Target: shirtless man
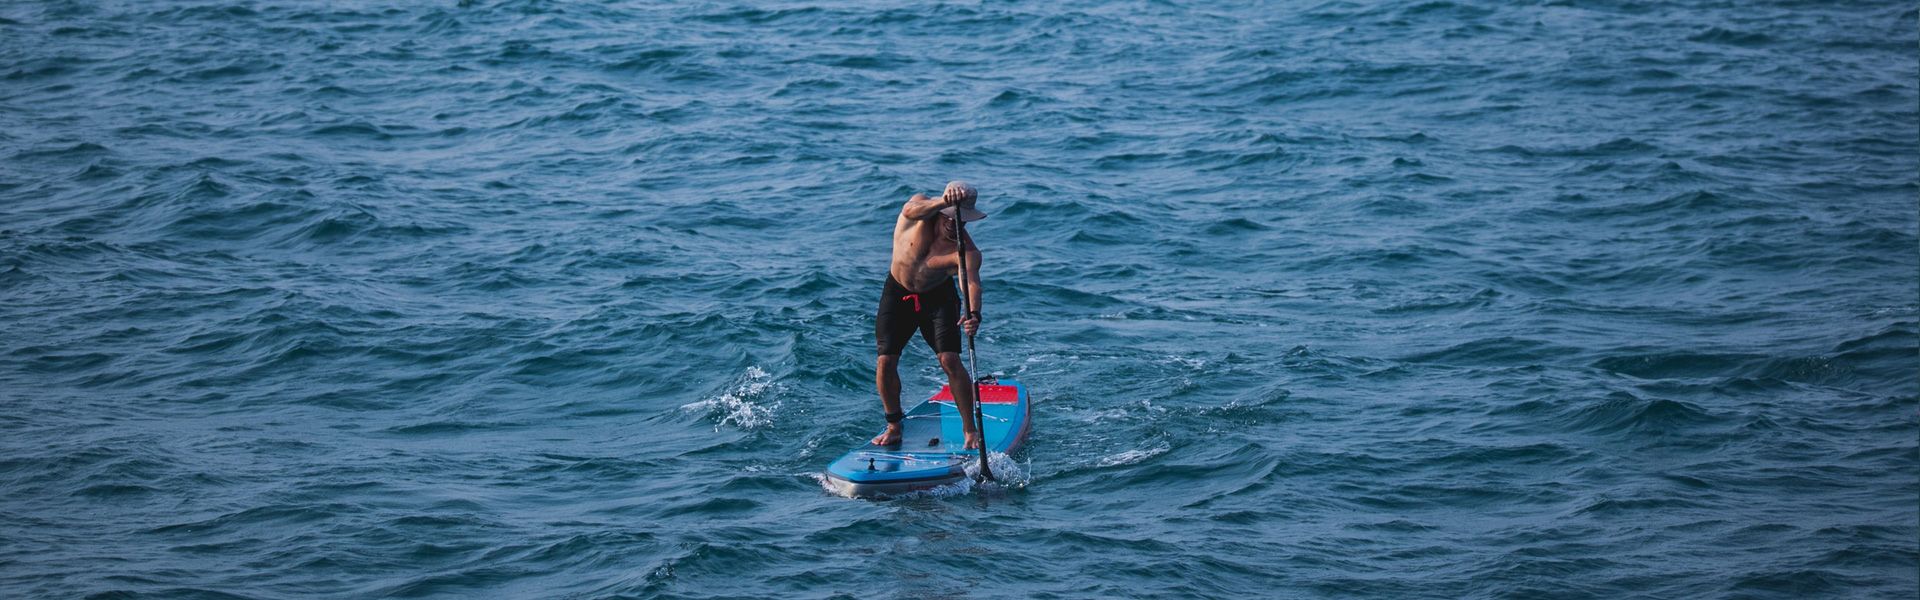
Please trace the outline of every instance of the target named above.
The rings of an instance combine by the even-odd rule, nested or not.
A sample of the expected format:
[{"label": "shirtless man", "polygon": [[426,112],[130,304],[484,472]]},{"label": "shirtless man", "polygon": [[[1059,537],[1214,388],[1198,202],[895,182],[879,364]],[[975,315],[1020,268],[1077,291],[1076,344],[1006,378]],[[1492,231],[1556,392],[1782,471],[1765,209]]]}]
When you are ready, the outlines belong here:
[{"label": "shirtless man", "polygon": [[[959,269],[956,219],[967,223],[987,217],[975,208],[978,192],[966,182],[952,181],[939,199],[917,194],[903,205],[894,230],[891,264],[876,318],[877,366],[876,384],[887,419],[887,429],[871,442],[885,447],[902,442],[899,356],[916,329],[936,353],[961,415],[973,415],[974,390],[971,377],[960,356],[961,340],[956,326],[963,327],[968,337],[974,334],[979,324],[981,254],[969,236],[965,236],[969,314],[961,316],[954,278]],[[973,418],[964,418],[964,448],[977,450],[982,444]]]}]

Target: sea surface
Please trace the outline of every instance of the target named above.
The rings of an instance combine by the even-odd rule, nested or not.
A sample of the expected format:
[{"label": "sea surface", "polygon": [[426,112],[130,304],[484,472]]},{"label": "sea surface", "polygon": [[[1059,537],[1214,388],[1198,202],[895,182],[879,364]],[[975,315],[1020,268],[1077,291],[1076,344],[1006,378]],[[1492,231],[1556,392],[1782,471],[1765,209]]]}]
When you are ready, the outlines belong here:
[{"label": "sea surface", "polygon": [[[1913,598],[1920,581],[1920,13],[1913,2],[1756,0],[906,2],[83,1],[0,4],[0,598]],[[873,386],[873,318],[899,204],[954,178],[975,182],[990,218],[970,228],[985,251],[980,368],[1033,390],[1035,432],[996,482],[881,502],[830,496],[819,471],[883,425]],[[930,352],[917,341],[902,359],[910,402],[942,384]]]}]

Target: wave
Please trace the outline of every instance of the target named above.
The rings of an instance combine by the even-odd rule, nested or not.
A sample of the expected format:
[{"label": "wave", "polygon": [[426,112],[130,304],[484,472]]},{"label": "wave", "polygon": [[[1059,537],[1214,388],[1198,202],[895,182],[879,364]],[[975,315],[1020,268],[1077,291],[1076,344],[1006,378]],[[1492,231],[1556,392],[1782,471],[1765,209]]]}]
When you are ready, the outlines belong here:
[{"label": "wave", "polygon": [[1598,400],[1587,402],[1566,416],[1567,424],[1574,430],[1605,434],[1626,433],[1657,436],[1678,434],[1692,428],[1726,423],[1726,418],[1707,411],[1692,402],[1655,398],[1644,398],[1625,392],[1613,392]]},{"label": "wave", "polygon": [[1406,362],[1491,366],[1550,363],[1557,359],[1574,355],[1580,352],[1578,348],[1559,344],[1546,340],[1512,337],[1484,339],[1458,344],[1444,349],[1410,355],[1399,359]]}]

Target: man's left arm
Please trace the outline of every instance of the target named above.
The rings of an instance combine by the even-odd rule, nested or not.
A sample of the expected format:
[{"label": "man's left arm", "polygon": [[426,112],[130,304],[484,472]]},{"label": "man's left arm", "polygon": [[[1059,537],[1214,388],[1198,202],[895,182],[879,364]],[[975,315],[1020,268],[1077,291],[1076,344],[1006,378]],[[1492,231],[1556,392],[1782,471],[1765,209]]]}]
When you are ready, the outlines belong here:
[{"label": "man's left arm", "polygon": [[980,275],[982,255],[972,241],[970,235],[966,235],[966,244],[967,272],[963,274],[966,279],[968,297],[966,302],[969,313],[962,318],[962,324],[969,336],[974,335],[981,319],[981,303],[982,293]]}]

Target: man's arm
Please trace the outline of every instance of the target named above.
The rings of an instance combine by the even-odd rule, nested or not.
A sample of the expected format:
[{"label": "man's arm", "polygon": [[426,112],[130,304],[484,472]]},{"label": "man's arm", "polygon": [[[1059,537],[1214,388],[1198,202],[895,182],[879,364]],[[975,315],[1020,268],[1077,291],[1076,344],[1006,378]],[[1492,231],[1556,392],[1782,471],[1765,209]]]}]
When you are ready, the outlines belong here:
[{"label": "man's arm", "polygon": [[962,316],[962,324],[969,336],[973,335],[978,327],[980,321],[973,316],[981,313],[981,300],[982,294],[980,278],[980,271],[982,260],[982,255],[974,244],[970,234],[964,234],[964,238],[967,268],[963,276],[966,280],[967,288],[967,295],[966,304],[969,314]]},{"label": "man's arm", "polygon": [[933,198],[917,193],[903,205],[901,215],[910,220],[918,221],[931,219],[938,215],[940,210],[945,208],[949,205],[945,198]]}]

